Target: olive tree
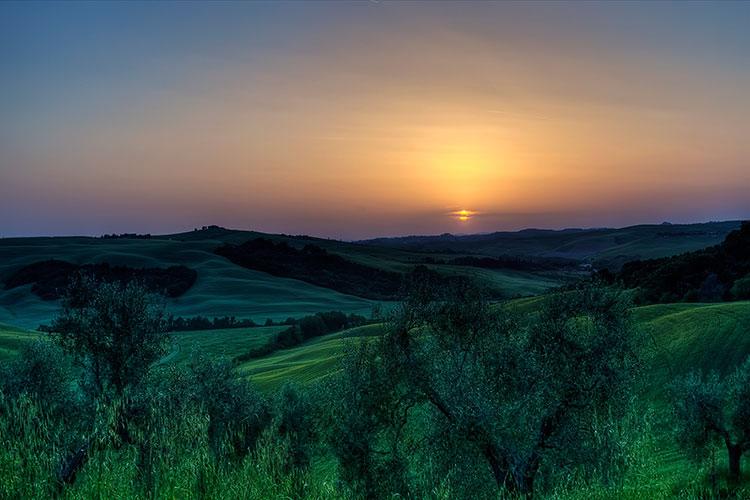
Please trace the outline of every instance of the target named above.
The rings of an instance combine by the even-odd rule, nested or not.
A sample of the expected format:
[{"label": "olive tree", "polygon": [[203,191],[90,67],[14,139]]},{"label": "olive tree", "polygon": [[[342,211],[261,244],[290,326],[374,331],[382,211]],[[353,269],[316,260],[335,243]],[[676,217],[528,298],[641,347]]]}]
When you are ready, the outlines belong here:
[{"label": "olive tree", "polygon": [[593,463],[601,467],[601,456],[610,456],[616,442],[604,442],[594,434],[601,415],[619,416],[626,409],[639,365],[638,338],[630,320],[628,303],[615,293],[592,286],[547,297],[538,312],[526,318],[487,303],[480,292],[467,283],[457,282],[448,287],[417,286],[394,314],[383,337],[348,362],[358,370],[344,369],[345,390],[341,424],[333,431],[339,440],[345,440],[347,455],[338,457],[344,467],[357,463],[361,478],[373,465],[396,464],[395,474],[402,474],[404,449],[429,446],[447,455],[442,462],[454,468],[465,462],[484,463],[486,478],[496,489],[531,496],[540,470],[545,466],[549,473]]},{"label": "olive tree", "polygon": [[130,430],[134,409],[131,398],[152,367],[166,352],[168,338],[162,327],[162,309],[144,287],[134,282],[128,284],[96,282],[92,277],[79,276],[71,283],[62,301],[62,311],[52,324],[50,335],[54,341],[73,357],[81,374],[80,386],[87,396],[93,425],[82,445],[65,460],[58,475],[61,482],[72,482],[85,461],[93,442],[110,440],[117,445],[134,440]]},{"label": "olive tree", "polygon": [[0,388],[6,397],[16,398],[25,393],[44,406],[46,412],[59,416],[74,416],[79,406],[72,368],[70,360],[63,352],[61,348],[43,339],[39,339],[24,345],[21,349],[17,358],[0,367]]},{"label": "olive tree", "polygon": [[402,431],[406,422],[409,408],[414,407],[413,396],[402,393],[404,386],[397,383],[397,375],[389,372],[388,360],[381,357],[382,346],[364,341],[355,346],[348,346],[341,374],[337,379],[328,384],[327,389],[330,411],[321,428],[328,430],[328,442],[334,455],[338,461],[341,478],[348,484],[356,497],[369,498],[390,497],[393,493],[408,496],[405,474],[405,454]]},{"label": "olive tree", "polygon": [[686,452],[697,461],[703,460],[718,446],[724,445],[727,453],[729,468],[729,478],[737,480],[741,475],[741,457],[750,450],[750,357],[727,377],[721,378],[715,371],[706,376],[699,372],[693,372],[674,381],[670,389],[677,441]]},{"label": "olive tree", "polygon": [[119,283],[98,283],[91,278],[83,276],[75,280],[69,288],[62,304],[62,311],[51,327],[53,339],[74,357],[86,375],[85,386],[92,397],[96,398],[108,395],[123,396],[128,388],[138,385],[153,364],[166,353],[168,337],[162,326],[162,309],[144,287],[134,282],[123,285]]}]

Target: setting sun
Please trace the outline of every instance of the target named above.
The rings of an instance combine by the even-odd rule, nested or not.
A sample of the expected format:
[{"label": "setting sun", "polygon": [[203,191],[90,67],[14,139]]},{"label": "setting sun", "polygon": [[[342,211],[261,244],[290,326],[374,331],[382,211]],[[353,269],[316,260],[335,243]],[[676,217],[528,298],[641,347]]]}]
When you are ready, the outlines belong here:
[{"label": "setting sun", "polygon": [[459,221],[464,222],[465,222],[471,219],[476,213],[477,212],[469,210],[463,209],[455,211],[450,214],[459,220]]}]

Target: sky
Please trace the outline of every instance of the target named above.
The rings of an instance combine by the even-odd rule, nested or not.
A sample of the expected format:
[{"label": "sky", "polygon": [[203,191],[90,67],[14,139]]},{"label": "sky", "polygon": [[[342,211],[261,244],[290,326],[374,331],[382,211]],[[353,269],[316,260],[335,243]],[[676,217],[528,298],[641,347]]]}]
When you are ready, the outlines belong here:
[{"label": "sky", "polygon": [[447,3],[370,2],[100,3],[0,3],[0,236],[99,234],[116,232],[169,233],[211,224],[241,229],[352,239],[389,235],[485,232],[526,228],[592,227],[748,218],[750,207],[750,3]]}]

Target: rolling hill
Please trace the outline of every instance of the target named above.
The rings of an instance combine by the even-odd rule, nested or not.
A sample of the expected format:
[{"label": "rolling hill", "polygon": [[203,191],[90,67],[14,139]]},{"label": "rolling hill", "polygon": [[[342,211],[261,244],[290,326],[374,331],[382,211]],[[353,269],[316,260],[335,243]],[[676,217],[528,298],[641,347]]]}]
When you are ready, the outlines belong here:
[{"label": "rolling hill", "polygon": [[[750,354],[750,301],[715,304],[663,304],[637,307],[633,309],[634,320],[648,335],[652,357],[649,362],[648,392],[655,397],[673,377],[694,369],[713,370],[726,374]],[[376,336],[381,333],[381,325],[362,326],[316,338],[296,347],[275,352],[267,356],[245,362],[238,366],[241,373],[258,382],[261,387],[272,388],[288,380],[306,383],[336,371],[336,360],[342,356],[345,343],[353,339]],[[231,357],[261,345],[285,326],[262,327],[176,332],[172,334],[173,348],[162,362],[184,362],[195,349],[209,355]],[[0,360],[14,356],[22,344],[38,338],[40,333],[0,323]],[[520,299],[509,303],[510,307],[519,306],[524,313],[532,312],[538,301],[534,299]]]},{"label": "rolling hill", "polygon": [[[213,227],[202,230],[165,236],[108,238],[74,237],[39,238],[0,238],[0,281],[4,282],[25,266],[48,260],[66,261],[77,266],[102,263],[133,268],[167,268],[171,266],[184,266],[197,272],[195,283],[180,296],[165,299],[167,312],[180,316],[234,316],[262,321],[268,318],[280,320],[321,311],[340,310],[349,313],[368,314],[376,301],[302,281],[242,267],[215,253],[216,249],[226,244],[238,244],[261,237],[270,241],[285,242],[292,247],[301,249],[312,242],[329,253],[360,265],[390,273],[405,273],[424,262],[428,254],[367,246],[330,240],[229,230]],[[446,275],[467,276],[480,282],[497,297],[531,296],[576,278],[581,274],[567,271],[528,272],[509,269],[484,269],[468,266],[429,266]],[[49,321],[57,312],[60,304],[54,300],[44,300],[32,292],[32,284],[6,289],[0,286],[0,321],[26,328],[34,328]]]},{"label": "rolling hill", "polygon": [[[265,273],[242,268],[213,253],[223,240],[201,239],[186,241],[166,237],[149,239],[49,238],[0,239],[0,280],[3,280],[15,270],[41,260],[58,259],[78,264],[107,262],[113,265],[154,268],[183,265],[198,272],[195,284],[182,295],[165,301],[167,311],[178,316],[223,316],[230,315],[262,321],[266,318],[281,319],[327,310],[336,310],[368,314],[372,307],[373,301],[343,294],[297,280],[275,277]],[[46,301],[31,293],[31,284],[8,290],[0,289],[0,322],[36,329],[39,324],[47,322],[55,315],[59,307],[58,301]]]},{"label": "rolling hill", "polygon": [[[104,238],[74,237],[0,238],[0,281],[4,282],[20,269],[38,262],[53,259],[76,265],[101,264],[156,269],[183,266],[196,272],[196,281],[183,295],[164,299],[167,312],[179,316],[233,316],[263,321],[267,318],[277,320],[328,310],[339,310],[349,313],[368,314],[377,301],[303,281],[240,266],[214,252],[223,245],[237,245],[260,238],[300,250],[311,244],[334,256],[381,273],[407,273],[417,265],[424,265],[446,276],[465,276],[484,286],[493,297],[501,299],[535,295],[587,275],[586,268],[535,262],[531,266],[471,265],[473,261],[483,262],[482,257],[504,257],[563,258],[584,263],[615,265],[631,259],[671,255],[717,243],[740,223],[722,222],[705,224],[636,226],[620,229],[597,229],[552,231],[536,230],[465,236],[437,236],[390,238],[351,243],[305,236],[274,235],[209,226],[189,232],[154,236],[125,235]],[[6,289],[0,287],[0,322],[31,329],[49,321],[58,311],[58,301],[41,299],[32,292],[32,284]]]},{"label": "rolling hill", "polygon": [[623,263],[631,260],[662,257],[700,249],[721,242],[730,231],[740,226],[740,221],[726,221],[692,224],[674,224],[640,225],[616,229],[610,228],[550,230],[530,229],[514,232],[498,232],[486,234],[460,235],[413,236],[364,240],[363,244],[413,251],[443,253],[466,253],[491,256],[520,255],[550,257],[560,257],[588,262],[599,268],[604,267],[619,268]]}]

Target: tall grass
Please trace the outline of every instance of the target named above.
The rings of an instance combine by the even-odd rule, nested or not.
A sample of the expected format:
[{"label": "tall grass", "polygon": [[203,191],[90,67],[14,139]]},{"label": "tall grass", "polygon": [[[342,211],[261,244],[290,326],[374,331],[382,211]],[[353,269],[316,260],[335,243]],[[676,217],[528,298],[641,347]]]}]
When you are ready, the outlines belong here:
[{"label": "tall grass", "polygon": [[[62,486],[56,479],[60,465],[69,451],[65,431],[55,419],[47,414],[44,407],[26,395],[11,400],[0,393],[0,498],[62,498],[69,499],[114,498],[153,499],[160,498],[305,499],[353,498],[351,494],[338,479],[335,464],[324,448],[318,447],[310,468],[298,469],[290,466],[289,440],[274,433],[272,426],[266,429],[253,449],[241,458],[224,458],[216,455],[208,440],[208,417],[201,405],[179,415],[161,412],[136,434],[134,444],[112,445],[107,436],[100,436],[73,484]],[[628,420],[615,428],[603,424],[602,432],[615,433],[622,442],[621,473],[615,481],[604,473],[556,477],[553,485],[537,497],[559,500],[591,499],[750,498],[750,489],[729,484],[720,471],[727,467],[720,462],[700,467],[663,468],[660,450],[664,447],[658,441],[657,422],[649,412],[641,414],[634,412]],[[456,490],[451,477],[434,477],[426,469],[413,471],[414,498],[448,499],[466,497],[468,492]]]},{"label": "tall grass", "polygon": [[0,394],[0,498],[50,498],[55,497],[75,499],[104,498],[132,498],[136,499],[177,498],[285,499],[294,498],[323,499],[346,497],[338,490],[334,476],[326,477],[324,469],[299,470],[289,466],[288,440],[275,435],[271,429],[266,430],[253,450],[240,459],[223,459],[216,456],[208,441],[208,417],[201,407],[180,416],[163,414],[139,431],[134,443],[113,446],[108,436],[99,435],[92,446],[87,460],[72,485],[62,485],[57,480],[57,473],[68,452],[59,445],[64,441],[64,429],[46,414],[42,406],[26,395],[12,401]]}]

